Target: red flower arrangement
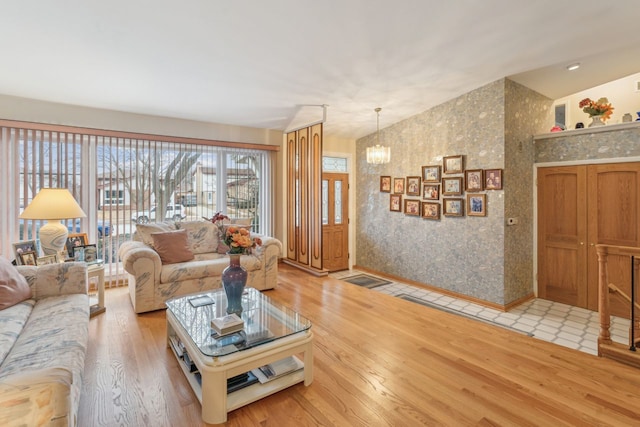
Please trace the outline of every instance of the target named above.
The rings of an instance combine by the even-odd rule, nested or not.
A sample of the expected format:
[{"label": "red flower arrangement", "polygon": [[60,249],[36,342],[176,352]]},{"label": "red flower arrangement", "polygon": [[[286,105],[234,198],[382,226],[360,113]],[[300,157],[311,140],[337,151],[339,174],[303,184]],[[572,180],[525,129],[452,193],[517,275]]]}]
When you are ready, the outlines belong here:
[{"label": "red flower arrangement", "polygon": [[602,116],[602,120],[605,121],[610,118],[614,109],[611,105],[606,97],[603,97],[597,100],[599,101],[594,101],[589,98],[586,98],[579,102],[579,107],[583,109],[583,112],[587,113],[590,117],[597,116]]}]

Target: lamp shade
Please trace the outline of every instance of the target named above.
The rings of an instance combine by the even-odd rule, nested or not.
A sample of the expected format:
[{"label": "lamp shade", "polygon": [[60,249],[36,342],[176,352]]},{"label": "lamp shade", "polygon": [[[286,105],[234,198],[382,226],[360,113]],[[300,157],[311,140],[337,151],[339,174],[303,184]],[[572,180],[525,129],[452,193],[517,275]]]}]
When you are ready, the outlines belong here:
[{"label": "lamp shade", "polygon": [[[86,215],[74,198],[68,189],[54,188],[44,188],[38,193],[24,211],[19,217],[23,219],[38,220],[57,220],[72,219],[86,217]],[[61,222],[48,222],[39,229],[39,237],[41,246],[45,255],[52,255],[60,253],[65,246],[68,235],[68,228]]]},{"label": "lamp shade", "polygon": [[43,188],[35,197],[19,217],[23,219],[40,220],[56,220],[82,218],[87,216],[78,204],[68,189],[62,188]]}]

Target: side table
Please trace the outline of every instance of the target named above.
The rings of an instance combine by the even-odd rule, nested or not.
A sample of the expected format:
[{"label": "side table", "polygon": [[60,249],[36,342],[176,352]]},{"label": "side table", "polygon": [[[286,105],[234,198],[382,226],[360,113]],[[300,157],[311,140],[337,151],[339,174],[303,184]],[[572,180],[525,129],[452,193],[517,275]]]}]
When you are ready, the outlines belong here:
[{"label": "side table", "polygon": [[104,302],[104,293],[105,289],[104,276],[104,263],[100,263],[96,264],[92,264],[88,265],[87,269],[89,281],[92,278],[97,278],[98,300],[97,304],[92,304],[90,307],[90,317],[94,317],[95,315],[100,314],[106,311],[106,308]]}]

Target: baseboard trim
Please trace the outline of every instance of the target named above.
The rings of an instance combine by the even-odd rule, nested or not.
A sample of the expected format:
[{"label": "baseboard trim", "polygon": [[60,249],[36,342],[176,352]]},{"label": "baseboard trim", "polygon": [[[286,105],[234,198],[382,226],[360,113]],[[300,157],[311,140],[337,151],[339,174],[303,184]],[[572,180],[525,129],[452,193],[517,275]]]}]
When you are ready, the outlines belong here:
[{"label": "baseboard trim", "polygon": [[536,297],[531,293],[506,305],[499,304],[473,297],[463,294],[448,290],[435,286],[407,279],[403,277],[393,275],[382,272],[366,267],[355,265],[352,268],[371,273],[397,282],[401,282],[445,295],[477,304],[486,307],[505,312]]}]

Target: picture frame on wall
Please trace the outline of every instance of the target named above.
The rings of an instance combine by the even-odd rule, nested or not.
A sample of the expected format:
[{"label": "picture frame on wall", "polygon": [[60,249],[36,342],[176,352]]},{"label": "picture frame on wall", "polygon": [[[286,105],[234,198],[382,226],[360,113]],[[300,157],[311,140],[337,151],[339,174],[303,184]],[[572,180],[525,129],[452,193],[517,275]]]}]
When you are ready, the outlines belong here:
[{"label": "picture frame on wall", "polygon": [[21,256],[22,253],[31,252],[37,253],[37,248],[35,240],[27,240],[14,243],[13,242],[13,246],[16,263],[18,265],[22,265]]},{"label": "picture frame on wall", "polygon": [[426,219],[435,220],[440,220],[440,203],[430,202],[422,202],[422,218]]},{"label": "picture frame on wall", "polygon": [[503,190],[503,169],[484,169],[484,174],[485,190]]},{"label": "picture frame on wall", "polygon": [[406,194],[409,196],[420,196],[422,180],[420,176],[410,176],[406,178],[406,186],[407,184]]},{"label": "picture frame on wall", "polygon": [[391,191],[391,176],[380,176],[380,192],[385,192],[390,193]]},{"label": "picture frame on wall", "polygon": [[404,194],[405,188],[405,178],[394,178],[393,182],[394,188],[394,194]]},{"label": "picture frame on wall", "polygon": [[415,199],[405,199],[404,202],[404,209],[405,215],[418,216],[420,216],[420,201]]},{"label": "picture frame on wall", "polygon": [[442,179],[442,196],[449,196],[462,195],[462,177],[449,177]]},{"label": "picture frame on wall", "polygon": [[463,164],[463,155],[456,155],[452,156],[447,156],[443,157],[443,174],[456,174],[463,173],[464,169]]},{"label": "picture frame on wall", "polygon": [[86,233],[73,233],[68,235],[67,240],[65,245],[67,252],[67,256],[70,258],[74,258],[74,247],[80,247],[84,246],[88,244],[88,238]]},{"label": "picture frame on wall", "polygon": [[422,166],[422,178],[424,182],[430,182],[439,183],[441,179],[441,166],[437,165],[430,165],[428,166]]},{"label": "picture frame on wall", "polygon": [[402,195],[392,194],[390,196],[390,211],[397,212],[401,212],[402,210]]},{"label": "picture frame on wall", "polygon": [[483,193],[479,194],[467,194],[467,216],[486,216],[487,212],[486,207],[486,194]]},{"label": "picture frame on wall", "polygon": [[427,200],[439,200],[440,196],[440,184],[424,183],[423,184],[423,192],[422,199]]},{"label": "picture frame on wall", "polygon": [[444,198],[443,201],[443,216],[455,216],[460,217],[464,216],[464,199],[460,198]]},{"label": "picture frame on wall", "polygon": [[466,188],[465,188],[467,192],[478,192],[483,190],[484,188],[483,169],[476,170],[465,170],[465,182]]}]

